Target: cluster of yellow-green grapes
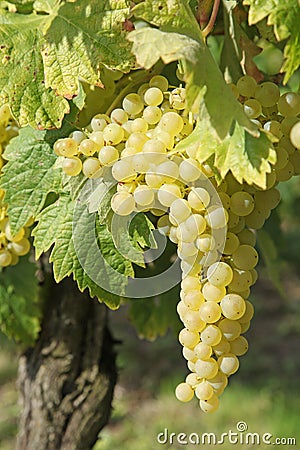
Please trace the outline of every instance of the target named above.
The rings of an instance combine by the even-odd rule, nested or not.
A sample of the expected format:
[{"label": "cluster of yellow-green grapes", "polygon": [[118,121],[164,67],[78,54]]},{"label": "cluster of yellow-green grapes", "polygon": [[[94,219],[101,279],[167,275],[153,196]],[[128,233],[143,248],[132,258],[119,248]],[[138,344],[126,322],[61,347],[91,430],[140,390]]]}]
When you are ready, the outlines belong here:
[{"label": "cluster of yellow-green grapes", "polygon": [[300,97],[294,93],[280,94],[278,86],[268,82],[258,85],[252,77],[244,76],[232,88],[248,116],[275,136],[278,141],[276,145],[277,161],[267,179],[267,188],[263,190],[257,186],[238,183],[230,172],[218,186],[210,166],[199,164],[193,149],[177,151],[175,145],[192,132],[196,120],[195,116],[185,114],[185,89],[170,87],[165,77],[158,75],[140,87],[137,93],[131,93],[125,96],[121,107],[113,110],[109,116],[100,113],[94,117],[86,130],[73,132],[68,138],[61,139],[55,143],[54,149],[57,155],[63,156],[62,167],[66,174],[76,176],[81,172],[89,178],[110,177],[117,182],[117,191],[112,198],[111,207],[116,214],[126,216],[136,211],[149,211],[158,217],[156,226],[160,232],[168,236],[177,246],[182,269],[181,298],[177,310],[184,325],[179,337],[190,373],[176,389],[176,397],[183,402],[190,401],[195,394],[199,400],[200,408],[205,412],[213,412],[218,408],[219,398],[228,383],[228,377],[237,371],[239,366],[238,357],[246,353],[248,346],[247,340],[241,335],[248,330],[253,313],[253,306],[248,300],[250,289],[257,279],[255,267],[258,262],[258,255],[254,247],[256,242],[255,230],[260,228],[281,199],[276,184],[300,173],[299,153],[291,142],[291,137],[299,123]]},{"label": "cluster of yellow-green grapes", "polygon": [[[20,256],[22,256],[28,253],[30,249],[30,243],[28,239],[29,234],[29,230],[27,227],[33,224],[28,222],[26,227],[20,229],[18,233],[12,236],[9,220],[7,214],[7,208],[4,202],[4,198],[5,192],[0,188],[0,267],[5,267],[17,264]],[[9,141],[18,134],[18,128],[11,116],[9,106],[5,105],[0,108],[0,174],[5,161],[2,156],[4,150]]]}]

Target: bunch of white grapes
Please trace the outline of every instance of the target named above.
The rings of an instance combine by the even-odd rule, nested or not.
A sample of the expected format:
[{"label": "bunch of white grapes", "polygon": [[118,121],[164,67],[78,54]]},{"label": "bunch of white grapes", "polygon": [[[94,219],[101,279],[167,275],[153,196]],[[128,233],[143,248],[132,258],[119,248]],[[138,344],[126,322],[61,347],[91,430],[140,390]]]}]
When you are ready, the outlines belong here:
[{"label": "bunch of white grapes", "polygon": [[292,175],[300,173],[299,130],[300,96],[291,92],[280,95],[279,87],[269,81],[258,85],[255,80],[246,75],[231,87],[244,108],[246,115],[276,138],[277,161],[267,176],[267,186],[264,190],[255,185],[241,184],[229,172],[222,182],[218,184],[210,167],[197,161],[194,150],[178,151],[176,145],[193,131],[197,117],[186,113],[185,91],[183,87],[170,87],[167,78],[157,74],[147,83],[142,85],[136,93],[130,93],[123,98],[121,107],[113,110],[110,115],[98,114],[92,119],[89,127],[83,131],[75,131],[67,138],[61,139],[54,144],[55,153],[62,157],[62,168],[67,175],[76,176],[82,172],[88,178],[109,177],[117,182],[117,190],[111,201],[112,210],[118,215],[126,216],[139,211],[150,212],[158,217],[156,225],[157,229],[177,245],[177,254],[181,261],[182,276],[180,300],[177,309],[184,326],[179,335],[179,340],[183,347],[183,354],[190,372],[184,381],[176,387],[176,397],[185,403],[196,396],[203,411],[208,413],[217,410],[220,397],[228,382],[228,377],[236,372],[240,366],[238,357],[247,353],[248,343],[243,335],[248,329],[255,309],[249,301],[250,288],[257,280],[258,253],[255,249],[256,239],[255,230],[260,229],[280,200],[280,195],[275,186],[278,182],[288,180]]},{"label": "bunch of white grapes", "polygon": [[[4,197],[5,193],[4,190],[0,189],[0,267],[5,267],[17,264],[20,256],[22,256],[28,253],[30,249],[30,243],[28,239],[29,233],[28,225],[29,227],[33,222],[28,222],[25,227],[20,229],[17,234],[13,235],[11,229],[7,213],[7,208],[4,202]],[[5,161],[2,156],[4,150],[9,141],[18,134],[18,128],[16,124],[13,120],[8,106],[6,104],[0,108],[0,172],[5,163]]]}]

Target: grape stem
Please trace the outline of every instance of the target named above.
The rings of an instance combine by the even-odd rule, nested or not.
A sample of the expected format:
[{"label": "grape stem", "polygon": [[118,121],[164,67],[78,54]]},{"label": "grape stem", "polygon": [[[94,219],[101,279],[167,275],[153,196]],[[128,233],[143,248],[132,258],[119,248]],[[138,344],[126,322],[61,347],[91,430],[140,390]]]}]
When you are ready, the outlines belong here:
[{"label": "grape stem", "polygon": [[220,0],[214,0],[214,3],[211,15],[208,23],[206,27],[202,30],[202,34],[204,38],[207,37],[212,30],[214,26],[217,16],[220,4]]}]

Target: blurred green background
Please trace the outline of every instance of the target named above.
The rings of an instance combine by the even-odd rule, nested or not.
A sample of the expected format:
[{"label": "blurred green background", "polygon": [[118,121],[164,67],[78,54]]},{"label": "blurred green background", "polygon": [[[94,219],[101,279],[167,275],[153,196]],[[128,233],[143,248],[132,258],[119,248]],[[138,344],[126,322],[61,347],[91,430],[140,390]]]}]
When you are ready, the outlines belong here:
[{"label": "blurred green background", "polygon": [[[253,289],[251,297],[256,313],[250,329],[247,334],[250,344],[249,352],[241,359],[241,367],[233,377],[221,398],[219,411],[211,415],[201,413],[196,400],[184,405],[175,400],[174,388],[186,375],[187,371],[176,336],[171,333],[153,342],[140,340],[127,318],[126,307],[111,313],[111,325],[116,339],[122,342],[118,347],[119,381],[116,388],[110,425],[104,429],[94,450],[138,450],[196,448],[210,449],[212,445],[159,444],[156,436],[167,428],[170,433],[197,433],[210,432],[218,435],[235,429],[239,421],[247,422],[248,432],[271,433],[275,438],[294,437],[297,445],[272,445],[277,448],[300,448],[300,275],[300,180],[296,178],[281,187],[283,201],[269,220],[265,229],[267,233],[261,237],[263,250],[259,269],[260,279]],[[16,383],[18,348],[0,334],[0,450],[13,450],[17,427],[18,409]],[[217,447],[227,449],[270,448],[270,445],[259,445],[231,444],[227,442]]]}]

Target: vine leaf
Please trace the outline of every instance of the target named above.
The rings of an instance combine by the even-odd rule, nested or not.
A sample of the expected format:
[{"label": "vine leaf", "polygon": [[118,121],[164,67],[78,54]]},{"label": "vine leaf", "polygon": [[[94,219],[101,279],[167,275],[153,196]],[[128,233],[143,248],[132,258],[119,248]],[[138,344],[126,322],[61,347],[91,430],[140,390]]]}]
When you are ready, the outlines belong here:
[{"label": "vine leaf", "polygon": [[[179,284],[168,291],[154,297],[134,299],[128,299],[127,302],[129,305],[129,318],[136,328],[140,337],[151,340],[163,335],[171,328],[177,336],[181,328],[178,315],[176,311],[176,305],[178,301],[180,284]],[[162,258],[154,265],[148,264],[145,269],[138,267],[136,269],[137,276],[148,277],[152,277],[161,273],[168,268],[173,257],[176,252],[176,247],[169,241],[167,244]]]},{"label": "vine leaf", "polygon": [[45,140],[47,133],[46,131],[40,131],[27,127],[20,130],[19,136],[11,140],[5,151],[4,156],[8,161],[3,169],[3,174],[1,177],[1,186],[6,192],[5,197],[5,201],[8,205],[8,213],[13,233],[17,233],[20,228],[24,226],[31,217],[36,217],[43,207],[47,196],[49,192],[58,192],[61,188],[61,171],[55,168],[56,157],[50,144]]},{"label": "vine leaf", "polygon": [[213,166],[217,168],[222,178],[230,171],[241,184],[244,181],[250,184],[254,183],[259,186],[265,187],[266,183],[266,174],[271,172],[271,164],[275,164],[276,160],[276,153],[271,143],[265,134],[261,133],[259,141],[249,133],[236,121],[231,130],[224,140],[220,140],[217,135],[212,134],[212,128],[210,122],[210,116],[207,111],[204,102],[200,110],[200,118],[193,133],[177,145],[176,150],[187,150],[202,163],[206,162],[213,157]]},{"label": "vine leaf", "polygon": [[187,57],[193,61],[197,60],[197,54],[200,50],[198,42],[195,41],[189,37],[176,33],[169,33],[153,28],[146,27],[131,32],[127,38],[133,43],[132,50],[136,56],[138,64],[146,69],[149,69],[161,58],[165,64],[167,64],[175,60]]},{"label": "vine leaf", "polygon": [[285,296],[284,290],[281,278],[281,274],[282,264],[279,257],[277,249],[277,245],[272,238],[269,233],[265,230],[262,229],[257,231],[258,246],[267,269],[268,274],[270,278],[280,295],[284,298]]},{"label": "vine leaf", "polygon": [[281,70],[285,73],[284,82],[286,83],[291,76],[299,67],[300,55],[300,6],[298,0],[288,0],[284,1],[278,0],[244,0],[244,4],[250,6],[249,13],[249,24],[255,24],[266,18],[268,25],[273,25],[275,35],[278,41],[288,39],[284,49],[285,61]]},{"label": "vine leaf", "polygon": [[40,329],[40,317],[41,313],[38,301],[38,282],[35,276],[36,264],[29,262],[28,258],[21,257],[17,266],[6,268],[4,272],[0,272],[0,330],[10,338],[22,343],[27,346],[32,345],[37,337]]},{"label": "vine leaf", "polygon": [[21,126],[30,125],[37,128],[60,128],[63,116],[69,112],[69,106],[67,100],[62,97],[55,95],[55,92],[45,86],[44,77],[44,71],[41,53],[41,46],[43,42],[43,38],[39,30],[33,27],[40,25],[41,21],[33,20],[29,17],[26,26],[11,15],[7,21],[7,15],[0,16],[0,37],[2,62],[0,65],[0,104],[9,103],[14,116]]},{"label": "vine leaf", "polygon": [[5,201],[8,206],[8,213],[13,234],[17,233],[26,223],[31,217],[35,218],[44,206],[48,194],[52,192],[57,193],[62,190],[62,170],[56,167],[57,157],[53,150],[53,143],[62,136],[65,136],[75,129],[74,123],[78,109],[73,105],[70,114],[65,117],[61,130],[51,130],[45,131],[35,130],[30,127],[25,127],[19,131],[19,135],[11,140],[3,155],[7,162],[3,168],[0,180],[1,187],[6,191],[5,196]]},{"label": "vine leaf", "polygon": [[245,73],[254,77],[258,81],[262,81],[264,77],[252,59],[262,51],[247,35],[242,24],[244,20],[237,5],[237,1],[233,0],[227,1],[223,1],[225,29],[224,43],[221,56],[221,66],[222,72],[230,75],[231,81],[236,82],[243,74],[242,68]]},{"label": "vine leaf", "polygon": [[[97,297],[100,301],[104,301],[110,308],[114,309],[118,307],[120,303],[120,296],[112,293],[104,289],[93,281],[86,272],[80,262],[77,255],[74,244],[73,232],[74,210],[76,202],[71,199],[69,195],[63,195],[53,204],[44,209],[38,217],[38,224],[33,231],[35,249],[37,258],[44,252],[48,251],[52,246],[50,260],[53,264],[54,277],[57,282],[72,274],[77,283],[80,290],[83,291],[88,287],[91,297]],[[121,278],[116,275],[115,279],[107,275],[105,265],[101,270],[99,277],[109,283],[109,286],[115,289],[117,287],[121,296],[125,285],[126,277],[134,275],[131,263],[121,255],[115,247],[110,233],[105,225],[100,225],[96,219],[96,230],[98,245],[102,255],[111,267],[115,269],[118,273],[125,275],[122,279],[123,285],[119,282]],[[90,250],[91,243],[88,237],[82,241],[82,251],[86,252],[87,258],[91,258],[95,259],[97,255],[91,255]]]},{"label": "vine leaf", "polygon": [[52,16],[52,23],[47,28],[45,36],[45,45],[42,52],[44,64],[46,86],[56,90],[58,94],[71,98],[78,93],[79,86],[78,77],[93,85],[101,85],[99,63],[118,70],[129,71],[133,64],[133,58],[130,50],[130,46],[125,37],[127,33],[122,29],[122,24],[129,15],[129,3],[125,0],[112,0],[106,1],[90,0],[87,6],[86,0],[77,0],[75,6],[73,2],[62,3]]},{"label": "vine leaf", "polygon": [[133,56],[130,51],[130,44],[126,39],[127,32],[122,27],[129,14],[129,2],[125,0],[110,0],[103,2],[91,0],[87,6],[85,0],[78,0],[74,2],[57,2],[40,0],[35,3],[38,11],[46,12],[46,14],[25,14],[8,12],[0,15],[0,54],[2,61],[0,68],[0,105],[8,103],[11,107],[14,116],[21,126],[30,125],[35,128],[44,129],[60,128],[63,117],[69,110],[68,99],[78,96],[77,103],[82,104],[79,78],[91,84],[103,86],[100,68],[104,66],[126,72],[133,68],[135,64]]},{"label": "vine leaf", "polygon": [[130,33],[128,39],[133,42],[133,51],[139,64],[149,69],[160,57],[165,62],[180,59],[184,70],[187,93],[187,109],[199,115],[199,122],[194,132],[177,146],[177,150],[185,150],[190,146],[196,147],[195,156],[202,162],[215,154],[214,162],[216,170],[224,176],[230,169],[238,180],[245,180],[250,184],[254,183],[262,187],[266,186],[266,175],[271,169],[270,164],[275,163],[275,155],[270,141],[245,115],[241,106],[232,93],[208,48],[203,41],[200,30],[194,16],[186,2],[182,0],[167,0],[166,2],[145,0],[134,8],[133,12],[137,16],[160,28],[160,29],[145,27]]}]

